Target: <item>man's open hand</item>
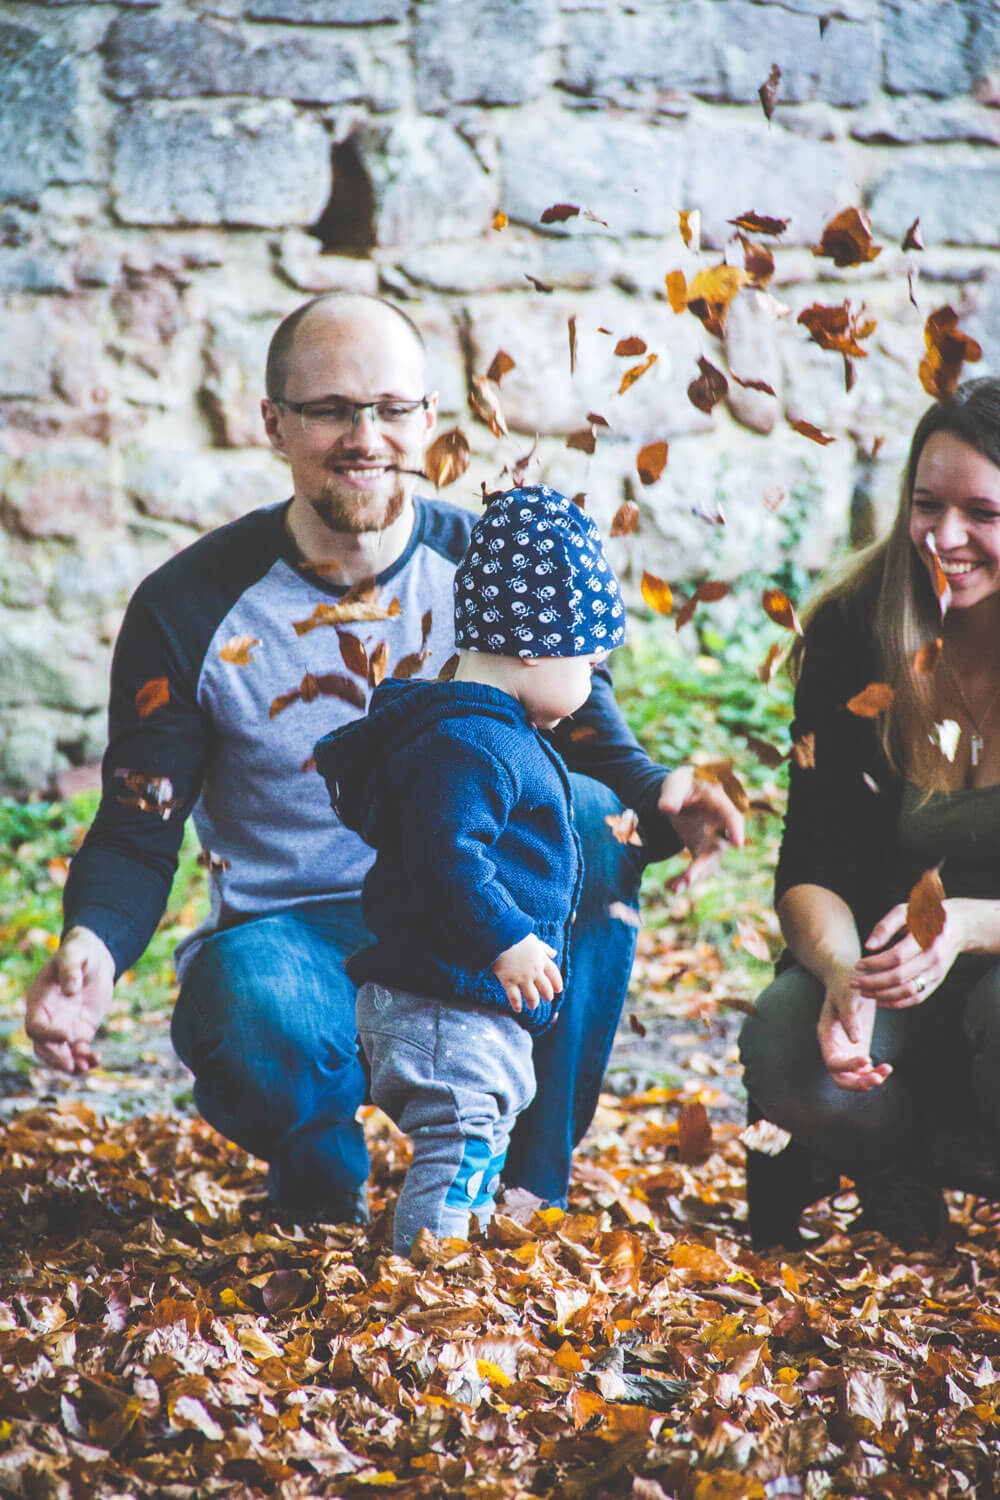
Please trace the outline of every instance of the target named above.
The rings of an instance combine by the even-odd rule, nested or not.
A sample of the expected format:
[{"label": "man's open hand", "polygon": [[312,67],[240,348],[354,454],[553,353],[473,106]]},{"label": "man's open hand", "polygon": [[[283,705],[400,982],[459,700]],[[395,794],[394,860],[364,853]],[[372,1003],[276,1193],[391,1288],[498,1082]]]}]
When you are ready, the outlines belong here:
[{"label": "man's open hand", "polygon": [[724,848],[728,845],[742,846],[744,837],[744,818],[719,784],[697,778],[693,766],[683,766],[665,776],[657,807],[669,816],[675,831],[691,855],[691,861],[686,870],[671,883],[671,888],[679,893],[718,868]]},{"label": "man's open hand", "polygon": [[36,1055],[42,1062],[70,1073],[85,1073],[100,1060],[91,1045],[101,1021],[111,1005],[114,982],[114,960],[105,943],[86,928],[74,927],[67,932],[58,950],[37,975],[27,994],[25,1004],[25,1030],[34,1043]]}]

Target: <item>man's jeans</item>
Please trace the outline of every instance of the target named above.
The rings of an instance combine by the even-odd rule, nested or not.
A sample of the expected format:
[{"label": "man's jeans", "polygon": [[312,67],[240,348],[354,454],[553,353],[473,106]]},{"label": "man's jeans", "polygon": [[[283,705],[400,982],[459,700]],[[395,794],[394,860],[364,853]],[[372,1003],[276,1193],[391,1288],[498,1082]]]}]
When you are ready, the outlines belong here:
[{"label": "man's jeans", "polygon": [[[367,1082],[357,1043],[354,986],[343,971],[344,959],[371,939],[362,922],[360,901],[330,900],[251,920],[207,939],[186,972],[173,1018],[172,1037],[177,1053],[195,1075],[194,1098],[200,1113],[222,1134],[269,1163],[269,1191],[278,1209],[307,1220],[344,1217],[344,1206],[368,1173],[367,1149],[355,1114],[366,1098]],[[508,1187],[523,1186],[552,1204],[565,1202],[572,1150],[590,1123],[623,1004],[635,950],[636,927],[609,914],[613,901],[637,907],[643,851],[617,841],[604,819],[622,806],[604,784],[574,773],[571,782],[586,871],[570,947],[571,984],[556,1026],[535,1041],[536,1098],[516,1121],[503,1178]]]}]

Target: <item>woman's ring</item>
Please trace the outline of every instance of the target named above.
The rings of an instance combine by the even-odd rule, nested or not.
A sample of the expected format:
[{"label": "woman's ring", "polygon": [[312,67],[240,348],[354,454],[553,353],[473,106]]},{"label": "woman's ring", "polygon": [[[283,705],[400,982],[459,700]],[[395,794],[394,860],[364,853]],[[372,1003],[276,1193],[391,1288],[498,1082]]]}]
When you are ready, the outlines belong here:
[{"label": "woman's ring", "polygon": [[924,991],[925,987],[925,981],[922,976],[918,976],[914,982],[914,988],[915,992],[919,997]]}]

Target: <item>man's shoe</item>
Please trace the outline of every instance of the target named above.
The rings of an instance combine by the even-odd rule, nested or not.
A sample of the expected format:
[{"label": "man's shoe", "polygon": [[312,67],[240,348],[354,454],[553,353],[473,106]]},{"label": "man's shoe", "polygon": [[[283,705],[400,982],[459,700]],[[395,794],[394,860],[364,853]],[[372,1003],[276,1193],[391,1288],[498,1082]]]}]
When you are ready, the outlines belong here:
[{"label": "man's shoe", "polygon": [[949,1236],[950,1218],[942,1189],[936,1182],[896,1167],[887,1168],[861,1175],[854,1185],[862,1211],[848,1226],[852,1233],[877,1232],[908,1251],[941,1243]]}]

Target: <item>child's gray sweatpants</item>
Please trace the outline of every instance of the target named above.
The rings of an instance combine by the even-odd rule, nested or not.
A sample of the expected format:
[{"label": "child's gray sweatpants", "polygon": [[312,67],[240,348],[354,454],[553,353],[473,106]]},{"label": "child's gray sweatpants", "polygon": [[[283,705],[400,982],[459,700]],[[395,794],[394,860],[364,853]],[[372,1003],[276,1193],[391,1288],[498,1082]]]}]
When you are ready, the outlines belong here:
[{"label": "child's gray sweatpants", "polygon": [[406,1256],[419,1229],[424,1226],[438,1236],[467,1238],[472,1213],[483,1226],[489,1221],[513,1123],[535,1094],[531,1036],[512,1017],[477,1006],[435,1000],[370,982],[362,985],[357,996],[358,1035],[371,1072],[371,1098],[413,1140],[413,1158],[397,1203],[394,1226],[394,1251]]}]

